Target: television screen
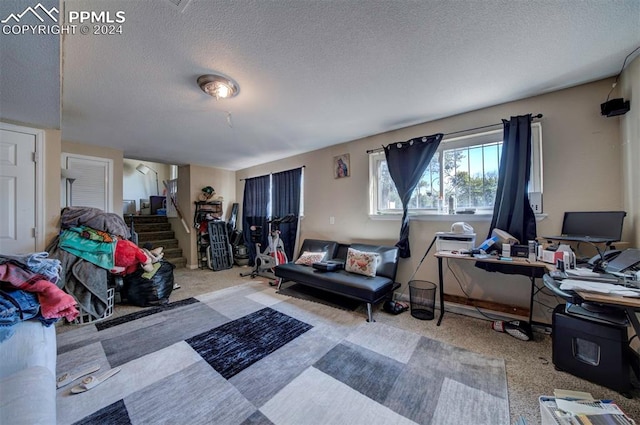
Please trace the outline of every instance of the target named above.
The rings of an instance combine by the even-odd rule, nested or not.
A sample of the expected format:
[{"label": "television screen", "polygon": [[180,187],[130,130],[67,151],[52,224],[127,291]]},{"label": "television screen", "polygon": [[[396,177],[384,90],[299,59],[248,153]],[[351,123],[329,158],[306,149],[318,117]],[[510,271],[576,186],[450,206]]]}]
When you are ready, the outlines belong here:
[{"label": "television screen", "polygon": [[617,241],[621,240],[623,223],[626,212],[622,211],[594,211],[590,212],[565,212],[562,229],[562,235],[573,236],[588,236],[594,238],[605,238],[613,241]]}]

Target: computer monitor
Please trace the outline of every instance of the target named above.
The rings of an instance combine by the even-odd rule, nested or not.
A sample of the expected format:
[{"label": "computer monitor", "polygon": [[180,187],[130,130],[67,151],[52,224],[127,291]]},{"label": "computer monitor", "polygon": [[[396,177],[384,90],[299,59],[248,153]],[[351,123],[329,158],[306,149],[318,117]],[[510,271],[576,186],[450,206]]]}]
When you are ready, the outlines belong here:
[{"label": "computer monitor", "polygon": [[623,222],[627,212],[621,211],[590,211],[588,212],[565,212],[562,228],[562,235],[606,239],[612,241],[620,241],[622,234]]}]

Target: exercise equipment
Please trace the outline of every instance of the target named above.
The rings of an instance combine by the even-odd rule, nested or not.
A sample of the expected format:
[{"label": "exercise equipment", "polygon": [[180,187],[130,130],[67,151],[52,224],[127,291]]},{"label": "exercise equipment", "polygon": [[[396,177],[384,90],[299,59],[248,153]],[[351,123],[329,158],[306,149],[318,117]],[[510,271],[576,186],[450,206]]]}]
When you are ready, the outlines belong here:
[{"label": "exercise equipment", "polygon": [[272,286],[276,286],[279,280],[274,273],[273,268],[280,264],[288,262],[287,256],[284,248],[284,244],[280,237],[280,225],[284,223],[290,223],[296,221],[297,217],[292,213],[281,218],[275,217],[267,222],[269,226],[268,246],[261,253],[262,245],[261,241],[262,233],[262,226],[250,226],[251,238],[251,242],[255,244],[256,254],[254,269],[246,273],[240,273],[241,277],[249,276],[254,279],[258,275],[274,281],[268,283]]}]

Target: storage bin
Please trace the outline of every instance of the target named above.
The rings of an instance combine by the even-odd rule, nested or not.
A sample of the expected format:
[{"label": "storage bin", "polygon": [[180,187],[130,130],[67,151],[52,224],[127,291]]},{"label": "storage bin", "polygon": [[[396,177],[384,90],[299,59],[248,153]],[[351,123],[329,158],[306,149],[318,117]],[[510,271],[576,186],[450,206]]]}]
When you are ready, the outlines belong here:
[{"label": "storage bin", "polygon": [[80,304],[77,305],[80,314],[77,318],[72,321],[67,323],[74,324],[80,324],[78,325],[94,323],[105,319],[110,317],[113,313],[114,306],[115,290],[114,288],[108,288],[107,293],[107,307],[104,312],[100,318],[95,318],[85,310],[84,310]]}]

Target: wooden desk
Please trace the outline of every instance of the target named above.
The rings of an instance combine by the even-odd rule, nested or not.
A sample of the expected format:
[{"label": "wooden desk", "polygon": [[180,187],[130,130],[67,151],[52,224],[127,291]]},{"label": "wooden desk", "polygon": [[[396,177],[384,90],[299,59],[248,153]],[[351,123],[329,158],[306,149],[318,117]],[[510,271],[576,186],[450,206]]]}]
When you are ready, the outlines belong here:
[{"label": "wooden desk", "polygon": [[447,252],[438,252],[433,255],[438,259],[439,296],[440,314],[437,324],[438,327],[442,320],[444,313],[444,293],[443,270],[442,263],[444,259],[480,262],[481,263],[488,263],[501,264],[513,266],[517,266],[529,269],[530,273],[531,289],[529,311],[529,323],[532,322],[533,301],[535,290],[535,279],[537,270],[542,269],[546,272],[555,269],[553,265],[546,263],[537,261],[531,262],[523,258],[513,257],[511,261],[507,261],[501,260],[497,257],[483,258],[477,258],[467,255],[454,254]]},{"label": "wooden desk", "polygon": [[619,307],[624,309],[636,333],[640,336],[640,322],[636,313],[640,310],[640,298],[617,296],[606,294],[582,291],[575,291],[584,301],[591,302]]}]

